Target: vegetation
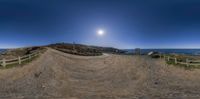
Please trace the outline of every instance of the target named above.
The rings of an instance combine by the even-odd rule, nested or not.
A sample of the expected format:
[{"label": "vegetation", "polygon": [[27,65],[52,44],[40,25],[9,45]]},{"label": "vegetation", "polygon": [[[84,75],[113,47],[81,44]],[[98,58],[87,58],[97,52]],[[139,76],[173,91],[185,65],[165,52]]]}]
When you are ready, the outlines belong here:
[{"label": "vegetation", "polygon": [[[165,57],[172,57],[168,59],[170,60],[166,59],[165,59],[167,64],[176,66],[186,68],[184,69],[189,69],[200,68],[200,65],[191,65],[189,64],[194,63],[199,64],[199,62],[195,62],[198,58],[197,59],[198,56],[183,55],[175,55],[171,54],[170,56],[170,54]],[[181,64],[178,62],[188,63],[188,65],[186,64]],[[177,64],[175,61],[175,57],[177,60]]]},{"label": "vegetation", "polygon": [[[17,62],[12,64],[7,64],[5,67],[1,66],[0,66],[0,69],[4,69],[20,66],[22,66],[32,61],[38,57],[39,57],[39,55],[33,56],[31,54],[37,51],[40,51],[38,52],[42,53],[46,51],[46,48],[42,47],[32,47],[28,48],[24,48],[14,49],[8,51],[1,55],[0,54],[1,58],[2,61],[3,58],[8,59],[15,59],[13,60],[9,61],[5,61],[8,63],[13,62]],[[20,56],[23,58],[20,59],[25,61],[21,61],[21,63],[20,65],[17,61],[19,60],[15,58],[19,57],[17,56]],[[28,59],[29,56],[25,57],[22,57],[22,56],[26,56],[24,55],[31,55],[31,57],[32,58]],[[3,63],[1,62],[0,62],[0,65]],[[27,60],[23,60],[25,59],[27,59]]]},{"label": "vegetation", "polygon": [[50,47],[57,50],[67,53],[72,54],[84,56],[98,56],[103,54],[101,53],[111,53],[116,54],[125,53],[125,51],[110,47],[105,47],[89,46],[80,44],[76,44],[62,43],[58,43],[56,44],[52,44],[47,47]]},{"label": "vegetation", "polygon": [[43,51],[46,49],[43,47],[29,47],[25,48],[21,48],[13,49],[9,49],[5,52],[2,54],[0,54],[0,60],[4,59],[2,58],[9,59],[13,59],[18,57],[19,56],[24,56],[32,53],[38,51]]},{"label": "vegetation", "polygon": [[0,66],[0,69],[7,69],[20,66],[23,66],[33,61],[39,57],[39,55],[38,55],[36,56],[35,56],[28,60],[26,60],[22,62],[20,63],[22,64],[17,63],[8,65],[5,66],[7,67]]}]

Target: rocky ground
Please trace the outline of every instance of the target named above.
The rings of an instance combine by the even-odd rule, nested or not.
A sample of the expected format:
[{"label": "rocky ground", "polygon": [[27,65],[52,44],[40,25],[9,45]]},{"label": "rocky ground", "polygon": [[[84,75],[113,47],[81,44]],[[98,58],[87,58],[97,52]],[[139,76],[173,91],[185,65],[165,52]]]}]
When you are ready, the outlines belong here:
[{"label": "rocky ground", "polygon": [[67,54],[53,49],[49,49],[37,59],[30,63],[26,65],[21,67],[17,67],[9,69],[0,69],[0,99],[40,99],[40,98],[45,99],[199,99],[200,97],[200,70],[198,69],[190,70],[186,70],[182,68],[178,67],[170,66],[166,65],[164,61],[160,59],[152,59],[146,56],[136,56],[105,54],[101,56],[78,56]]}]

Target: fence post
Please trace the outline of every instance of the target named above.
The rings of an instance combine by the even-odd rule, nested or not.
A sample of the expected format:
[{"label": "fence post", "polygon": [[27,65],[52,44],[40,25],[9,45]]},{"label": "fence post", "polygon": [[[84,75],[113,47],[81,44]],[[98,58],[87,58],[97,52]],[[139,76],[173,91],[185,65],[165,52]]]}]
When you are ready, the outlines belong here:
[{"label": "fence post", "polygon": [[19,64],[21,64],[21,57],[19,55],[18,60]]},{"label": "fence post", "polygon": [[170,58],[168,55],[168,60],[169,62]]},{"label": "fence post", "polygon": [[37,56],[43,52],[39,51],[37,52]]},{"label": "fence post", "polygon": [[186,65],[189,66],[189,63],[187,58],[186,61]]},{"label": "fence post", "polygon": [[29,55],[28,59],[29,57],[29,62],[31,59],[31,55],[29,53],[28,57]]},{"label": "fence post", "polygon": [[74,46],[76,46],[74,41],[73,44],[73,51],[77,50],[76,49],[76,47]]},{"label": "fence post", "polygon": [[2,62],[3,67],[6,67],[6,59],[3,59]]},{"label": "fence post", "polygon": [[175,58],[175,64],[177,64],[177,58]]},{"label": "fence post", "polygon": [[162,56],[164,56],[164,60],[167,60],[165,58],[165,54]]},{"label": "fence post", "polygon": [[162,59],[162,56],[160,52],[160,59]]}]

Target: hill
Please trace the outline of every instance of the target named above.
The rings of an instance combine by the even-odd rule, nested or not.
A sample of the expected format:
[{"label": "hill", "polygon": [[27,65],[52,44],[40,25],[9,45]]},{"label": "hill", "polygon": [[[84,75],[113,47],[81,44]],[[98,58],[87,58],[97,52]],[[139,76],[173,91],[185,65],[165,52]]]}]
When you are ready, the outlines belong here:
[{"label": "hill", "polygon": [[55,43],[57,44],[52,44],[44,46],[40,46],[30,47],[21,48],[9,49],[3,53],[0,54],[0,60],[4,58],[7,59],[11,59],[19,57],[17,56],[22,56],[33,53],[34,51],[38,51],[38,50],[42,51],[46,48],[44,47],[49,47],[63,52],[76,55],[87,56],[98,56],[103,54],[104,53],[121,54],[126,52],[124,50],[116,49],[118,48],[107,47],[91,46],[80,44],[61,43]]},{"label": "hill", "polygon": [[57,44],[52,44],[47,46],[57,50],[67,53],[78,55],[87,56],[98,56],[103,54],[101,53],[106,53],[121,54],[127,52],[116,48],[109,47],[105,47],[91,46],[81,44],[77,44],[63,43],[55,43]]}]

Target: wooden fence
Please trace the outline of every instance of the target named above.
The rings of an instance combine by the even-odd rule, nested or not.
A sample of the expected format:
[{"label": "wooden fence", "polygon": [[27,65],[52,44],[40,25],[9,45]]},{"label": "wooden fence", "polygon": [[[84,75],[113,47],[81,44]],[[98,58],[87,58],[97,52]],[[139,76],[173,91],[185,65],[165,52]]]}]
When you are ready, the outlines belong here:
[{"label": "wooden fence", "polygon": [[189,66],[200,66],[200,60],[192,60],[186,59],[181,61],[175,57],[172,57],[163,55],[163,57],[162,56],[161,54],[160,57],[160,58],[165,58],[163,59],[168,62],[174,62],[172,63],[177,64]]},{"label": "wooden fence", "polygon": [[38,51],[36,52],[34,52],[34,53],[23,56],[20,57],[20,55],[18,58],[12,59],[6,59],[0,60],[0,66],[6,67],[7,65],[20,64],[25,61],[29,61],[33,58],[39,55],[41,53]]}]

